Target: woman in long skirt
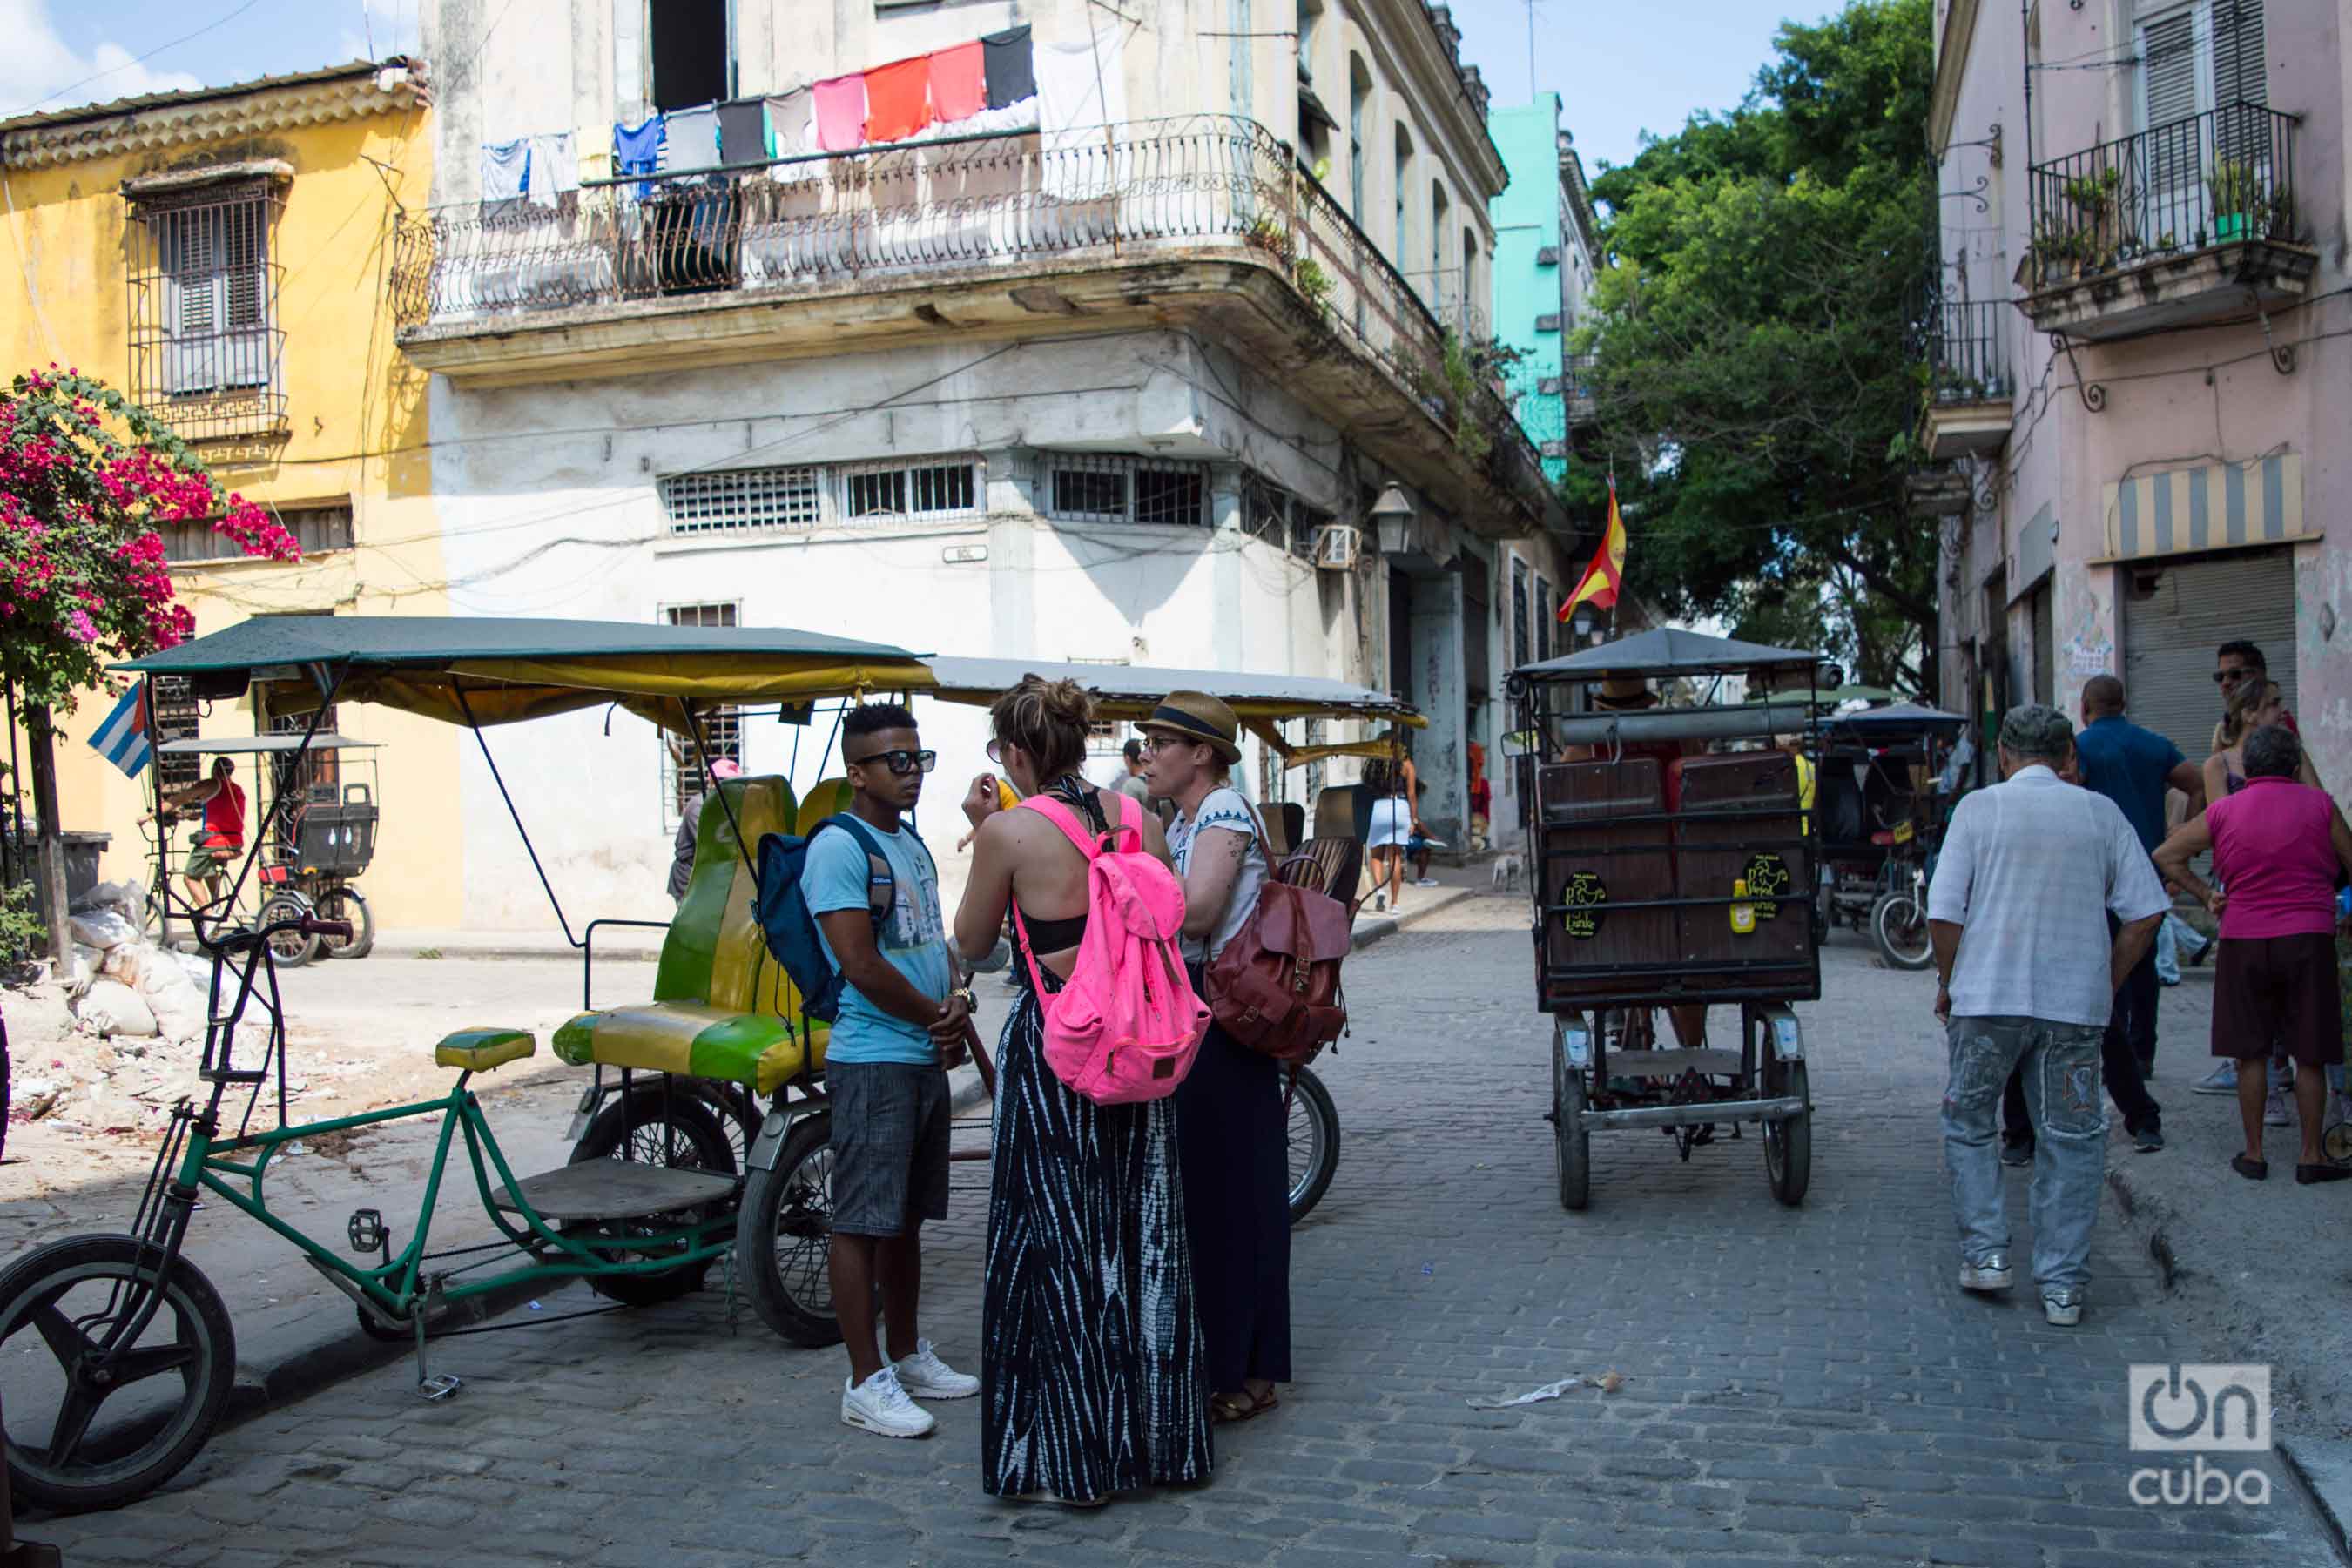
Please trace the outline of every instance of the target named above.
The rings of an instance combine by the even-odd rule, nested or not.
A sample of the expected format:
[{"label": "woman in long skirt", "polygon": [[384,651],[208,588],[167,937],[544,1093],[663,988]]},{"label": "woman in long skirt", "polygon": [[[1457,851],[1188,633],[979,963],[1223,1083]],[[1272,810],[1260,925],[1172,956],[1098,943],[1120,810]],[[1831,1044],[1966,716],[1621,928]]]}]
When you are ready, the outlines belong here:
[{"label": "woman in long skirt", "polygon": [[[1087,914],[1087,859],[1056,825],[1036,810],[1001,810],[994,779],[983,776],[964,803],[977,831],[972,873],[956,922],[957,946],[968,959],[986,956],[1011,904],[1015,912],[1021,995],[1000,1039],[982,1314],[982,1481],[992,1496],[1093,1507],[1121,1490],[1206,1480],[1213,1468],[1203,1364],[1171,1100],[1101,1107],[1069,1090],[1043,1061],[1040,990],[1057,992],[1076,956]],[[1076,684],[1030,677],[994,704],[992,757],[1025,797],[1049,795],[1100,832],[1118,810],[1150,853],[1169,855],[1160,823],[1131,799],[1098,792],[1080,776],[1091,704]]]},{"label": "woman in long skirt", "polygon": [[[1213,1025],[1175,1098],[1185,1207],[1195,1246],[1193,1266],[1208,1365],[1214,1422],[1251,1419],[1277,1406],[1276,1385],[1290,1380],[1288,1173],[1280,1072],[1274,1060],[1252,1051]],[[1243,928],[1255,909],[1272,862],[1263,844],[1263,823],[1227,779],[1239,755],[1236,717],[1225,704],[1203,694],[1178,692],[1164,698],[1143,727],[1151,750],[1145,776],[1150,791],[1179,807],[1168,838],[1186,894],[1185,952],[1203,996],[1202,970]]]}]

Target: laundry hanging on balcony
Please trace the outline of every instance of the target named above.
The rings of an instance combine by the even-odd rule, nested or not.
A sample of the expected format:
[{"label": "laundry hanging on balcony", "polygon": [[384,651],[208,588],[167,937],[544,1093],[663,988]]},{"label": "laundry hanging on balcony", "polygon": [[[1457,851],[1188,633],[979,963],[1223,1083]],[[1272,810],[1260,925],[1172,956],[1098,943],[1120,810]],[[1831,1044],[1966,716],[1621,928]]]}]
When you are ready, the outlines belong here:
[{"label": "laundry hanging on balcony", "polygon": [[[657,112],[637,126],[629,127],[614,123],[613,155],[616,175],[654,173],[660,166],[662,147],[666,133],[666,117]],[[632,189],[637,201],[649,198],[651,184],[641,182]]]},{"label": "laundry hanging on balcony", "polygon": [[555,207],[562,194],[579,188],[579,175],[572,135],[567,132],[537,134],[530,138],[525,193],[533,204],[548,208]]},{"label": "laundry hanging on balcony", "polygon": [[862,74],[853,74],[816,82],[813,89],[820,149],[830,152],[852,151],[865,144],[867,112],[866,78]]},{"label": "laundry hanging on balcony", "polygon": [[666,171],[709,170],[719,163],[718,109],[716,103],[667,113],[661,167]]},{"label": "laundry hanging on balcony", "polygon": [[982,37],[986,109],[998,110],[1036,95],[1037,86],[1033,58],[1032,28],[1026,24],[998,33]]},{"label": "laundry hanging on balcony", "polygon": [[1121,125],[1126,120],[1124,33],[1114,29],[1083,41],[1043,45],[1033,51],[1040,120],[1041,189],[1065,202],[1102,199],[1123,183],[1106,128]]},{"label": "laundry hanging on balcony", "polygon": [[757,163],[772,155],[765,101],[762,98],[747,98],[722,103],[718,108],[719,148],[720,161],[729,165]]},{"label": "laundry hanging on balcony", "polygon": [[528,137],[499,143],[484,143],[480,150],[480,200],[486,204],[517,200],[524,195],[530,164],[530,144]]},{"label": "laundry hanging on balcony", "polygon": [[986,110],[985,50],[980,39],[969,43],[937,51],[930,57],[930,91],[935,114],[941,122],[966,120]]},{"label": "laundry hanging on balcony", "polygon": [[908,140],[928,127],[934,118],[930,96],[930,56],[921,56],[874,68],[865,73],[866,109],[865,133],[868,142],[887,143]]}]

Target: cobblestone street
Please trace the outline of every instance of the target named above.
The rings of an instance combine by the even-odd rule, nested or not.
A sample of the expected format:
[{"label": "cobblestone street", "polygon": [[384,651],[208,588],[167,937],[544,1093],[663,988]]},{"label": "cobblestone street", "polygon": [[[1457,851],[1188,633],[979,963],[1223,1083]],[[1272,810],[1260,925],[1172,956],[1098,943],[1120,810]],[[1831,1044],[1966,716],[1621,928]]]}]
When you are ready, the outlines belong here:
[{"label": "cobblestone street", "polygon": [[[2087,1568],[2120,1563],[2311,1565],[2337,1561],[2308,1501],[2270,1455],[2268,1506],[2134,1507],[2126,1437],[2127,1363],[2231,1361],[2237,1348],[2176,1332],[2155,1270],[2106,1209],[2083,1325],[2049,1328],[2026,1276],[2022,1176],[2011,1174],[2021,1286],[2008,1300],[1963,1296],[1937,1140],[1943,1057],[1927,976],[1885,971],[1846,934],[1824,956],[1825,999],[1802,1007],[1816,1106],[1811,1196],[1796,1211],[1772,1199],[1757,1133],[1699,1148],[1685,1165],[1656,1132],[1595,1134],[1592,1207],[1573,1216],[1558,1206],[1549,1139],[1549,1026],[1533,1012],[1524,902],[1482,895],[1360,953],[1349,964],[1354,1034],[1319,1068],[1338,1103],[1345,1141],[1330,1193],[1295,1235],[1295,1383],[1276,1413],[1219,1432],[1214,1481],[1081,1513],[992,1502],[978,1487],[977,1401],[939,1405],[935,1440],[890,1443],[837,1423],[843,1354],[789,1349],[748,1315],[732,1334],[719,1287],[678,1304],[436,1344],[434,1366],[467,1380],[447,1404],[420,1402],[408,1363],[343,1383],[220,1435],[167,1492],[108,1515],[22,1521],[70,1565],[549,1563],[674,1567],[762,1563],[1930,1563]],[[950,1362],[977,1371],[981,1166],[961,1166],[953,1218],[929,1235],[925,1327]],[[1568,1376],[1616,1372],[1624,1384],[1504,1411],[1469,1407]],[[577,1287],[543,1301],[548,1316],[593,1304]]]}]

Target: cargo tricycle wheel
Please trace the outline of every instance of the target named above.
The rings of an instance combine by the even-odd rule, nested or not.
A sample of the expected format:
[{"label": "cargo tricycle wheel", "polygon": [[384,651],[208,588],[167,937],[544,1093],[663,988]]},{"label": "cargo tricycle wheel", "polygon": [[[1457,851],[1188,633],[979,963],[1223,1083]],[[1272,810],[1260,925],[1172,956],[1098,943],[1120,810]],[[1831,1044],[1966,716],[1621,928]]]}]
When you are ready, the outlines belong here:
[{"label": "cargo tricycle wheel", "polygon": [[1294,1090],[1286,1072],[1280,1076],[1286,1100],[1287,1203],[1289,1222],[1295,1226],[1313,1209],[1327,1192],[1336,1170],[1339,1146],[1339,1128],[1336,1110],[1328,1091],[1310,1069],[1300,1067]]},{"label": "cargo tricycle wheel", "polygon": [[1807,1068],[1802,1060],[1782,1062],[1770,1056],[1768,1043],[1764,1074],[1768,1093],[1774,1098],[1795,1097],[1803,1101],[1807,1109],[1793,1118],[1764,1123],[1762,1139],[1769,1176],[1774,1196],[1786,1206],[1801,1205],[1809,1186],[1811,1145],[1810,1129],[1811,1108]]},{"label": "cargo tricycle wheel", "polygon": [[1569,1067],[1556,1040],[1552,1051],[1555,1083],[1553,1109],[1556,1160],[1559,1201],[1565,1209],[1579,1212],[1588,1207],[1590,1191],[1589,1132],[1581,1120],[1587,1106],[1587,1093],[1581,1071]]},{"label": "cargo tricycle wheel", "polygon": [[816,1349],[838,1343],[842,1337],[830,1291],[831,1153],[829,1112],[818,1112],[803,1118],[785,1138],[772,1169],[750,1171],[738,1222],[737,1265],[754,1312],[777,1333],[800,1345]]},{"label": "cargo tricycle wheel", "polygon": [[[570,1155],[570,1165],[600,1158],[625,1158],[731,1176],[737,1168],[726,1128],[700,1097],[676,1087],[641,1086],[612,1100],[597,1113]],[[585,1276],[591,1290],[611,1301],[632,1306],[658,1304],[703,1288],[708,1260],[649,1272]],[[677,1229],[686,1217],[665,1215],[643,1222],[576,1221],[563,1226],[563,1235],[604,1241]],[[613,1247],[599,1247],[598,1251],[620,1256]]]}]

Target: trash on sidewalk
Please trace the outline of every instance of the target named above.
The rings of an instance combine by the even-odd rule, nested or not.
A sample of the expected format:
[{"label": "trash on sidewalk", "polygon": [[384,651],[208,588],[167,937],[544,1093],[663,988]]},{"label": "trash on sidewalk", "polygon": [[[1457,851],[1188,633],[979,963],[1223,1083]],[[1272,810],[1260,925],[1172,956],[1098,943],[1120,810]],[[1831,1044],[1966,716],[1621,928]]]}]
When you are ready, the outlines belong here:
[{"label": "trash on sidewalk", "polygon": [[1496,1400],[1469,1398],[1465,1401],[1473,1409],[1503,1409],[1559,1398],[1568,1391],[1580,1386],[1597,1389],[1604,1395],[1613,1394],[1622,1387],[1625,1380],[1622,1375],[1612,1370],[1598,1378],[1581,1375],[1575,1375],[1538,1387],[1510,1398]]}]

